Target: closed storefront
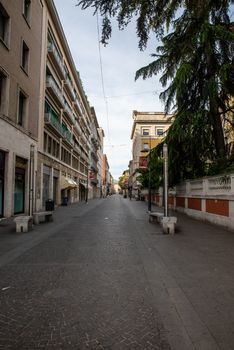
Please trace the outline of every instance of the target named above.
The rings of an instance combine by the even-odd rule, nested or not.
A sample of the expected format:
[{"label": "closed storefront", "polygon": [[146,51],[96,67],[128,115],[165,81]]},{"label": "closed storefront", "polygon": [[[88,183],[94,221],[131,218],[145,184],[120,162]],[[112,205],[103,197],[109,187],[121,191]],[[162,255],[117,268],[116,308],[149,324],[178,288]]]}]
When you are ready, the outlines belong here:
[{"label": "closed storefront", "polygon": [[50,181],[51,168],[47,166],[44,165],[43,168],[43,202],[42,204],[44,208],[45,206],[45,202],[49,199]]},{"label": "closed storefront", "polygon": [[58,187],[59,171],[55,169],[53,171],[53,199],[55,204],[58,204]]},{"label": "closed storefront", "polygon": [[0,217],[3,217],[4,213],[4,184],[5,166],[5,153],[1,151],[0,152]]},{"label": "closed storefront", "polygon": [[26,172],[27,160],[24,159],[19,157],[16,157],[15,176],[14,200],[14,214],[17,214],[24,213],[25,207],[25,176]]}]

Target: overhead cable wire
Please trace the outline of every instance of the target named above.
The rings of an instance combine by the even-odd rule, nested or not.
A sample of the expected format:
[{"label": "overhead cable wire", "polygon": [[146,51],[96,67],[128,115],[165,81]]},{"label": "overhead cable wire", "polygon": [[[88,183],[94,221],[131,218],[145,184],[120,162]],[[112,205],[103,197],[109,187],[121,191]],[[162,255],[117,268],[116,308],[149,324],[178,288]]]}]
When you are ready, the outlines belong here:
[{"label": "overhead cable wire", "polygon": [[110,139],[109,124],[109,116],[108,103],[105,91],[104,79],[103,74],[103,70],[102,59],[101,50],[100,39],[99,24],[98,11],[96,12],[97,28],[98,40],[99,58],[100,69],[101,77],[102,89],[104,102],[105,102],[106,113],[107,125],[107,129],[108,139]]},{"label": "overhead cable wire", "polygon": [[[118,95],[106,96],[106,99],[117,98],[132,96],[138,95],[149,94],[155,94],[159,95],[161,93],[157,91],[146,91],[144,92],[134,93],[128,94]],[[103,98],[103,96],[98,96],[90,95],[91,97],[96,98]]]}]

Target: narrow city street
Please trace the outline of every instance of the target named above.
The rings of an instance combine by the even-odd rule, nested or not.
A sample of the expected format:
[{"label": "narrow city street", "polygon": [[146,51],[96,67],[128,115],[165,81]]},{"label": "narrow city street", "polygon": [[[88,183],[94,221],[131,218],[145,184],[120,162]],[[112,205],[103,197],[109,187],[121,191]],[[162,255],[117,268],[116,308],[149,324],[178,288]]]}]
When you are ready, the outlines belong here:
[{"label": "narrow city street", "polygon": [[234,235],[229,231],[179,215],[176,236],[162,235],[160,225],[148,223],[147,203],[128,199],[116,194],[104,199],[99,199],[56,209],[54,223],[41,224],[27,233],[16,234],[13,225],[0,226],[0,349],[155,349],[176,349],[180,350],[201,349],[207,350],[226,349],[233,349],[234,333],[234,300],[233,253]]}]

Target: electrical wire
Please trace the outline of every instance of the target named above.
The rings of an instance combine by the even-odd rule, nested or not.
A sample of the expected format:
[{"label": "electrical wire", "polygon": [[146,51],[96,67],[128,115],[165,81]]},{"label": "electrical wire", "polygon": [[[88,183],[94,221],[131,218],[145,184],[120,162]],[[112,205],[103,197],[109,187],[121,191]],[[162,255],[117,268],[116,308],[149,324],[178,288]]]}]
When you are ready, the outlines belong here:
[{"label": "electrical wire", "polygon": [[100,37],[99,24],[98,11],[96,12],[97,28],[98,40],[99,58],[100,67],[101,79],[102,87],[103,97],[105,104],[106,111],[107,127],[107,132],[108,140],[110,140],[109,122],[109,117],[108,102],[105,91],[104,79],[103,74],[103,70],[102,57],[101,52]]},{"label": "electrical wire", "polygon": [[[118,95],[106,96],[106,99],[117,98],[132,96],[138,95],[149,94],[154,94],[158,95],[161,93],[157,91],[146,91],[144,92],[134,93],[128,94]],[[103,96],[97,96],[91,95],[89,94],[90,97],[95,98],[103,98]]]}]

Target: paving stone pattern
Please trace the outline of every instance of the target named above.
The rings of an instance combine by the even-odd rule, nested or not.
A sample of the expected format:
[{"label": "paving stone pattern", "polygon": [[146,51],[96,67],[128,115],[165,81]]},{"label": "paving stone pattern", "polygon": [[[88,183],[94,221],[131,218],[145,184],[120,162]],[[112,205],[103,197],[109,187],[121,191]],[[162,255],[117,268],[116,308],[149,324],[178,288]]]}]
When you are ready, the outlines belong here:
[{"label": "paving stone pattern", "polygon": [[87,205],[83,203],[56,209],[54,222],[35,226],[33,230],[27,233],[15,234],[13,224],[0,223],[0,349],[63,349],[96,349],[123,350],[127,349],[206,350],[234,350],[234,253],[234,233],[223,228],[199,221],[177,213],[178,223],[175,236],[163,235],[159,224],[148,223],[147,203],[122,198],[122,196],[116,195],[108,198],[89,201]]},{"label": "paving stone pattern", "polygon": [[[165,328],[154,301],[154,296],[139,251],[142,247],[136,229],[135,219],[128,207],[127,201],[116,195],[111,198],[99,200],[98,205],[89,208],[83,215],[72,207],[73,213],[66,225],[62,225],[62,217],[57,218],[61,223],[61,229],[57,224],[57,231],[19,253],[17,257],[8,262],[0,267],[0,349],[119,349],[159,349],[166,350],[170,349]],[[51,224],[40,225],[45,230],[52,227]]]}]

